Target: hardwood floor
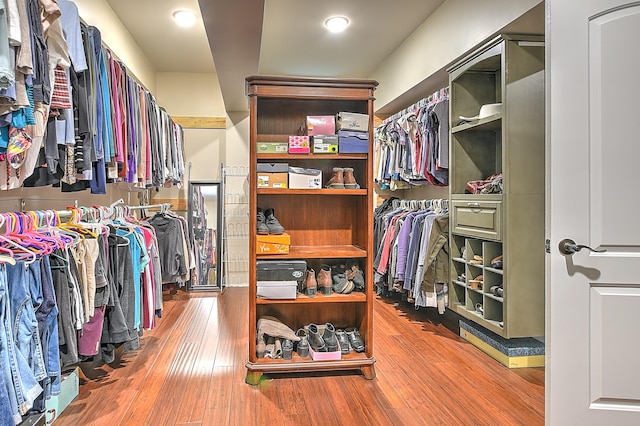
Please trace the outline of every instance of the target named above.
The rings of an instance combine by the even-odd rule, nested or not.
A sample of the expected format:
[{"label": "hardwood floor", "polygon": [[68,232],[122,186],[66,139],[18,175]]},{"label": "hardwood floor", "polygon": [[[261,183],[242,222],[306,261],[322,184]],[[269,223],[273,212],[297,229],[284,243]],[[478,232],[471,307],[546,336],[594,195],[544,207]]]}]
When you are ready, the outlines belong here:
[{"label": "hardwood floor", "polygon": [[369,381],[354,373],[296,374],[265,376],[259,385],[254,387],[244,384],[248,326],[248,288],[226,288],[223,294],[165,294],[165,309],[157,327],[143,336],[141,348],[136,353],[124,354],[112,365],[82,365],[80,394],[55,422],[56,426],[73,425],[306,425],[529,425],[544,424],[544,368],[509,370],[461,338],[445,324],[455,328],[454,314],[438,316],[433,309],[415,310],[406,303],[386,298],[375,300],[374,312],[376,379]]}]

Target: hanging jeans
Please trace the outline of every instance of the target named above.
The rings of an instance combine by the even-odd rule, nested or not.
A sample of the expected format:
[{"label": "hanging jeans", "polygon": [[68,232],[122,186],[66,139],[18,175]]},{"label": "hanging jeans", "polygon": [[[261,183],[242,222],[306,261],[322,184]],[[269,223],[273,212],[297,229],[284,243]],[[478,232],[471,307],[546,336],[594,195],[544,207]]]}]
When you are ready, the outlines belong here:
[{"label": "hanging jeans", "polygon": [[15,338],[12,317],[12,295],[10,290],[8,269],[18,266],[25,270],[24,262],[19,262],[15,266],[0,264],[0,317],[2,328],[0,335],[0,358],[4,383],[9,399],[11,413],[16,424],[22,420],[21,415],[25,414],[32,406],[34,401],[42,390],[27,361],[14,343]]}]

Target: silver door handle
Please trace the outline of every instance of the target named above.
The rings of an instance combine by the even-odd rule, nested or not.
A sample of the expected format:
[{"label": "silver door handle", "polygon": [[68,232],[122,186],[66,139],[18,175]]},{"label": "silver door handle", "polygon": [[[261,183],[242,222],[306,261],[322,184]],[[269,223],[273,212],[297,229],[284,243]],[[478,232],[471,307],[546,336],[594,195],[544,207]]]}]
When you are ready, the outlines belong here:
[{"label": "silver door handle", "polygon": [[580,245],[576,244],[574,240],[568,239],[564,239],[560,241],[558,247],[560,252],[564,255],[572,255],[577,252],[581,251],[582,249],[586,249],[592,252],[601,253],[608,251],[605,249],[596,250],[588,246],[584,245]]}]

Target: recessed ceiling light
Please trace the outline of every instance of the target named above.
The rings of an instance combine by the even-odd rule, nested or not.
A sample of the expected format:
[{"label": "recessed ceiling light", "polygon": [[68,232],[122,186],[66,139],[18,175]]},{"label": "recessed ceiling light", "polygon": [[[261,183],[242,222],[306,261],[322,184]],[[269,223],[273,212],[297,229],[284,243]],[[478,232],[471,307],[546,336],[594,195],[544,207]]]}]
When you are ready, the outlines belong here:
[{"label": "recessed ceiling light", "polygon": [[180,10],[173,13],[173,17],[177,24],[184,27],[189,27],[195,24],[196,20],[196,16],[193,12],[186,10]]},{"label": "recessed ceiling light", "polygon": [[349,19],[345,17],[341,16],[336,16],[330,18],[325,21],[325,26],[332,32],[342,32],[349,24]]}]

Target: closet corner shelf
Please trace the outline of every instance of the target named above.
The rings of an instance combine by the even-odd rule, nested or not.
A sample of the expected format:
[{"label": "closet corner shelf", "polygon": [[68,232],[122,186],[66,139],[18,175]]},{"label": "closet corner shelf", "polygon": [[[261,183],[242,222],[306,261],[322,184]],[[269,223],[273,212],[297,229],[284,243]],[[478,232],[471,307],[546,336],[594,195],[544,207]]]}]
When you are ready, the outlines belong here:
[{"label": "closet corner shelf", "polygon": [[308,303],[306,304],[321,303],[343,303],[362,302],[366,302],[366,293],[360,292],[353,292],[349,294],[342,294],[334,293],[330,296],[325,296],[318,293],[316,297],[309,297],[305,295],[298,294],[296,299],[269,299],[257,298],[255,303],[264,305],[273,304],[301,304]]},{"label": "closet corner shelf", "polygon": [[494,131],[501,130],[502,122],[502,113],[498,113],[475,121],[469,122],[452,127],[451,132],[456,133],[464,131]]},{"label": "closet corner shelf", "polygon": [[280,254],[258,255],[255,257],[260,260],[275,259],[286,259],[313,258],[320,259],[324,258],[329,259],[352,258],[362,258],[367,256],[367,251],[355,245],[337,245],[315,246],[295,246],[291,245],[288,254]]},{"label": "closet corner shelf", "polygon": [[269,153],[257,153],[257,160],[285,160],[283,159],[292,160],[290,159],[314,160],[366,160],[369,154],[365,153],[347,153],[325,154],[317,154],[311,153],[307,154]]},{"label": "closet corner shelf", "polygon": [[298,195],[326,195],[330,196],[341,195],[347,195],[351,196],[355,195],[362,196],[367,196],[367,189],[299,189],[277,188],[262,188],[257,190],[257,194],[263,195],[264,194]]}]

